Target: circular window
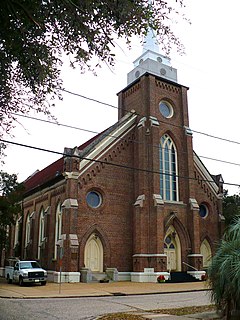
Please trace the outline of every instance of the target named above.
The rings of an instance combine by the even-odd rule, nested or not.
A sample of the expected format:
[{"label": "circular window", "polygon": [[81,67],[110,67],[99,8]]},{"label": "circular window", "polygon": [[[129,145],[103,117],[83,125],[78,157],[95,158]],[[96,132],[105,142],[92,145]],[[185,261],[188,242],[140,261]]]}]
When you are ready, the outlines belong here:
[{"label": "circular window", "polygon": [[159,105],[159,109],[161,114],[166,118],[171,118],[173,115],[173,109],[170,103],[166,101],[161,101]]},{"label": "circular window", "polygon": [[101,193],[99,193],[95,191],[91,191],[87,193],[86,200],[88,205],[93,208],[98,208],[102,203],[102,198],[100,194]]},{"label": "circular window", "polygon": [[208,213],[208,209],[206,205],[202,204],[200,204],[199,209],[199,215],[203,218],[207,217]]},{"label": "circular window", "polygon": [[160,70],[160,74],[162,75],[166,75],[166,69],[162,68]]},{"label": "circular window", "polygon": [[140,71],[136,71],[135,74],[135,78],[138,78],[140,75]]}]

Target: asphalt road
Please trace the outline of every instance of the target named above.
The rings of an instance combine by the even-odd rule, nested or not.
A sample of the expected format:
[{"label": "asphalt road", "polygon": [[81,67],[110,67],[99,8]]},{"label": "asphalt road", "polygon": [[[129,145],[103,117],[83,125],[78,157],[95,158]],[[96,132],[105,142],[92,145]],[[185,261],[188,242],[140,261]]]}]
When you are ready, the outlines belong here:
[{"label": "asphalt road", "polygon": [[44,319],[53,320],[84,320],[92,320],[101,315],[108,313],[134,311],[141,311],[166,308],[171,308],[189,306],[197,306],[210,304],[209,291],[199,291],[195,292],[191,292],[164,294],[145,295],[106,297],[81,298],[33,299],[0,299],[0,320],[40,320]]}]

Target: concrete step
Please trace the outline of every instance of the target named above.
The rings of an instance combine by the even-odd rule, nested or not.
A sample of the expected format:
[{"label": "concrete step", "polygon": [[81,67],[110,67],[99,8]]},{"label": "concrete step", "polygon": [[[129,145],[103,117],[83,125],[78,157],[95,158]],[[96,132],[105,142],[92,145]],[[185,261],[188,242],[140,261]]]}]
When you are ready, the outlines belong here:
[{"label": "concrete step", "polygon": [[92,282],[98,282],[107,278],[107,276],[105,272],[92,272]]}]

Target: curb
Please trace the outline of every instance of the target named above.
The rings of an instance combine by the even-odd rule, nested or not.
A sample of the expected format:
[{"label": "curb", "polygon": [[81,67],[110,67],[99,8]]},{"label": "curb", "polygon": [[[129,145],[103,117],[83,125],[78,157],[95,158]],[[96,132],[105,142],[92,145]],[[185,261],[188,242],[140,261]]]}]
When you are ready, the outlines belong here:
[{"label": "curb", "polygon": [[89,298],[98,297],[96,298],[103,297],[124,296],[128,296],[149,295],[154,295],[159,294],[157,295],[166,294],[170,294],[190,292],[206,291],[210,291],[212,289],[205,288],[207,289],[203,289],[183,290],[175,291],[155,292],[151,292],[131,293],[127,293],[117,292],[101,294],[97,294],[87,295],[89,294],[83,295],[61,295],[61,292],[59,295],[39,296],[23,296],[19,297],[13,296],[4,296],[0,295],[0,298],[7,299],[56,299],[65,298],[63,299],[70,298]]}]

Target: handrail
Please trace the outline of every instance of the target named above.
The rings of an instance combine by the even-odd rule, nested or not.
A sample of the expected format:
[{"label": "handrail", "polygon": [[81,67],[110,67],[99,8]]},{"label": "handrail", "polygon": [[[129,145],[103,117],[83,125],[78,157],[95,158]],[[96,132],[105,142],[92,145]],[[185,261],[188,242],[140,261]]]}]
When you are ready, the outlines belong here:
[{"label": "handrail", "polygon": [[196,271],[200,271],[198,269],[185,262],[182,262],[183,264],[191,268]]}]

